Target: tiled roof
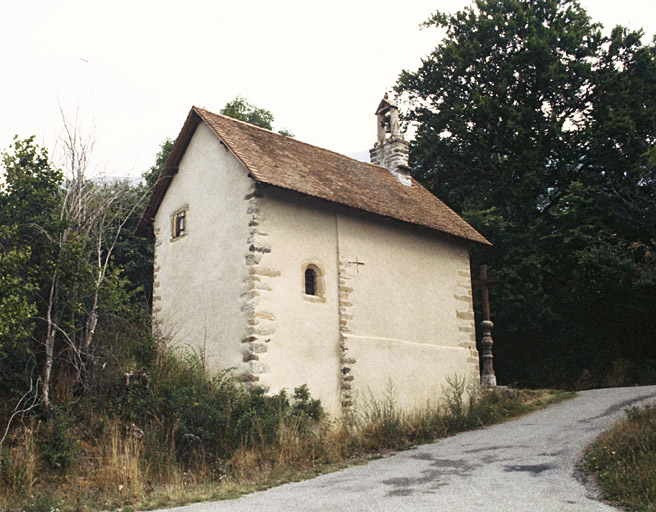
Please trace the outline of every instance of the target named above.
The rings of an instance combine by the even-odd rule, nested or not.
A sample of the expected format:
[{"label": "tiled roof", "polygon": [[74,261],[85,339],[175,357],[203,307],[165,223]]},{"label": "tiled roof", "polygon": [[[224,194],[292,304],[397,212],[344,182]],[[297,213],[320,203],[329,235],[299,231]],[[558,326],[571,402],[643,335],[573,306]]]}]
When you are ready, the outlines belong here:
[{"label": "tiled roof", "polygon": [[257,182],[287,189],[382,216],[406,222],[475,242],[489,244],[487,240],[452,210],[412,178],[412,186],[404,185],[385,168],[353,159],[222,115],[215,114],[201,108],[193,107],[171,153],[137,229],[137,233],[146,236],[152,236],[152,221],[171,180],[177,171],[177,166],[199,122],[204,121],[243,165]]}]

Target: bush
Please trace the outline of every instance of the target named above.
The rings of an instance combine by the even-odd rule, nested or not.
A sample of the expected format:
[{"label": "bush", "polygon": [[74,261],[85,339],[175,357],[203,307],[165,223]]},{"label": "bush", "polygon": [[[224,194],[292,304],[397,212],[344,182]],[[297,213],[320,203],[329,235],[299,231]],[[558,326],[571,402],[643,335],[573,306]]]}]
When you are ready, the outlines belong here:
[{"label": "bush", "polygon": [[71,431],[71,417],[59,406],[55,405],[48,421],[48,433],[42,447],[42,452],[46,460],[52,468],[63,471],[70,466],[76,460],[79,453],[79,446],[77,441]]},{"label": "bush", "polygon": [[266,486],[298,477],[298,472],[315,472],[326,466],[389,449],[398,449],[471,428],[527,410],[526,404],[514,394],[500,391],[466,392],[463,382],[455,380],[446,391],[447,400],[439,405],[430,404],[418,411],[400,411],[396,406],[396,394],[391,384],[384,400],[367,403],[363,411],[352,413],[353,424],[327,419],[318,400],[313,399],[306,385],[272,395],[259,388],[248,389],[234,380],[232,371],[226,370],[213,377],[206,373],[202,358],[190,351],[167,349],[163,342],[136,327],[122,330],[125,336],[104,337],[106,353],[94,361],[94,377],[83,390],[69,383],[52,394],[66,407],[56,404],[45,424],[39,422],[36,409],[17,420],[0,456],[0,510],[49,510],[61,507],[63,512],[87,509],[111,509],[146,505],[145,500],[166,494],[159,507],[190,498],[207,487],[223,494],[202,495],[206,499]]},{"label": "bush", "polygon": [[[134,424],[145,432],[147,452],[153,456],[156,466],[177,461],[189,467],[200,462],[216,466],[227,460],[237,449],[276,442],[282,424],[308,432],[313,422],[318,421],[323,413],[319,400],[312,399],[306,385],[295,389],[291,398],[285,390],[270,396],[261,388],[257,387],[249,390],[234,381],[231,370],[226,370],[213,377],[207,376],[200,358],[191,351],[169,350],[159,356],[157,364],[152,367],[152,374],[129,386],[123,395],[117,395],[116,409],[126,423]],[[171,452],[166,456],[158,446],[167,446]]]},{"label": "bush", "polygon": [[585,461],[586,469],[597,476],[598,480],[608,499],[619,503],[634,511],[656,511],[656,443],[656,406],[647,406],[642,408],[633,407],[626,410],[626,418],[610,431],[600,436],[586,452]]}]

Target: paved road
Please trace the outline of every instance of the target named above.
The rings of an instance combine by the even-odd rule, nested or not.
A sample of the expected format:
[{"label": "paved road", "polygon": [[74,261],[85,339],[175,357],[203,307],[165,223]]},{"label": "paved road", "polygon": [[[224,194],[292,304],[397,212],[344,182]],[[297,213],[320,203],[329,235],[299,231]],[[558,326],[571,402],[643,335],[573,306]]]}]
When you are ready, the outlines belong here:
[{"label": "paved road", "polygon": [[644,402],[656,402],[656,386],[628,388],[618,388],[581,392],[576,398],[514,421],[463,434],[352,468],[245,496],[236,500],[199,504],[173,509],[177,512],[266,511],[439,511],[458,512],[491,511],[512,512],[611,511],[615,509],[596,500],[591,492],[575,478],[575,466],[582,456],[584,447],[621,417],[626,407]]}]

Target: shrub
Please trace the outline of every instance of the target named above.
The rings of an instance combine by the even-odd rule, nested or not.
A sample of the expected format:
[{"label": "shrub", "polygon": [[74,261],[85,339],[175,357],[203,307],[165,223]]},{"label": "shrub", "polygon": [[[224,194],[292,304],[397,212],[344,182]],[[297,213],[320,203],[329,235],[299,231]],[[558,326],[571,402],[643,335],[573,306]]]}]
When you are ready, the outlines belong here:
[{"label": "shrub", "polygon": [[61,406],[55,405],[48,421],[48,426],[47,435],[42,447],[42,452],[46,460],[53,469],[64,470],[70,466],[76,460],[79,453],[79,446],[78,442],[71,431],[71,419],[67,412],[64,411]]},{"label": "shrub", "polygon": [[139,341],[113,339],[114,347],[146,347],[141,357],[124,351],[95,365],[98,378],[89,382],[90,388],[59,390],[57,396],[68,396],[69,409],[56,405],[45,425],[40,426],[26,413],[9,438],[0,457],[0,510],[49,510],[61,507],[63,512],[87,509],[110,509],[147,505],[146,500],[156,500],[158,507],[189,499],[222,497],[299,477],[297,471],[317,473],[322,467],[386,450],[402,448],[523,412],[530,408],[517,394],[505,391],[466,391],[463,382],[455,378],[446,391],[446,400],[415,411],[398,410],[394,387],[390,385],[386,397],[380,401],[372,400],[349,418],[355,423],[329,420],[306,386],[272,395],[259,388],[248,389],[234,380],[230,369],[209,377],[200,356],[190,351],[167,349],[162,342],[141,332]]},{"label": "shrub", "polygon": [[630,408],[626,410],[626,418],[610,431],[600,436],[586,452],[585,465],[588,471],[597,475],[598,480],[608,499],[619,502],[634,511],[656,511],[656,430],[656,406],[647,406],[642,408]]},{"label": "shrub", "polygon": [[[162,471],[162,464],[180,462],[189,467],[200,462],[213,466],[222,465],[238,448],[275,443],[283,424],[300,431],[311,432],[312,423],[319,420],[323,413],[319,400],[311,398],[307,385],[296,388],[291,396],[284,390],[274,395],[269,395],[261,388],[246,389],[234,381],[231,370],[226,370],[213,377],[208,376],[198,355],[190,351],[168,350],[159,356],[157,364],[152,367],[152,372],[147,382],[129,386],[123,395],[117,395],[116,409],[126,423],[134,424],[145,432],[145,452],[157,468]],[[168,447],[168,453],[160,448]]]}]

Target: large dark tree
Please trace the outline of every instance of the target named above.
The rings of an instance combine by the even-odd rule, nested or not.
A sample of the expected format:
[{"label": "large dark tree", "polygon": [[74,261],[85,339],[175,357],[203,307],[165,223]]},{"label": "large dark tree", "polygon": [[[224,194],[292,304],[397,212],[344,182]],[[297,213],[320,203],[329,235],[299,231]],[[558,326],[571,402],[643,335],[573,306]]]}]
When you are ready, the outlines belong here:
[{"label": "large dark tree", "polygon": [[418,124],[417,136],[410,150],[414,175],[460,213],[495,244],[491,250],[474,250],[474,266],[487,261],[502,280],[492,297],[498,374],[501,381],[517,381],[528,384],[568,384],[586,375],[612,375],[616,380],[646,378],[645,372],[629,375],[630,369],[656,357],[656,340],[651,326],[656,319],[654,152],[656,108],[656,65],[654,45],[642,45],[639,33],[617,28],[608,39],[575,0],[476,0],[473,6],[452,15],[437,12],[426,24],[446,28],[446,36],[415,72],[403,71],[396,88],[410,104],[406,119]]}]

